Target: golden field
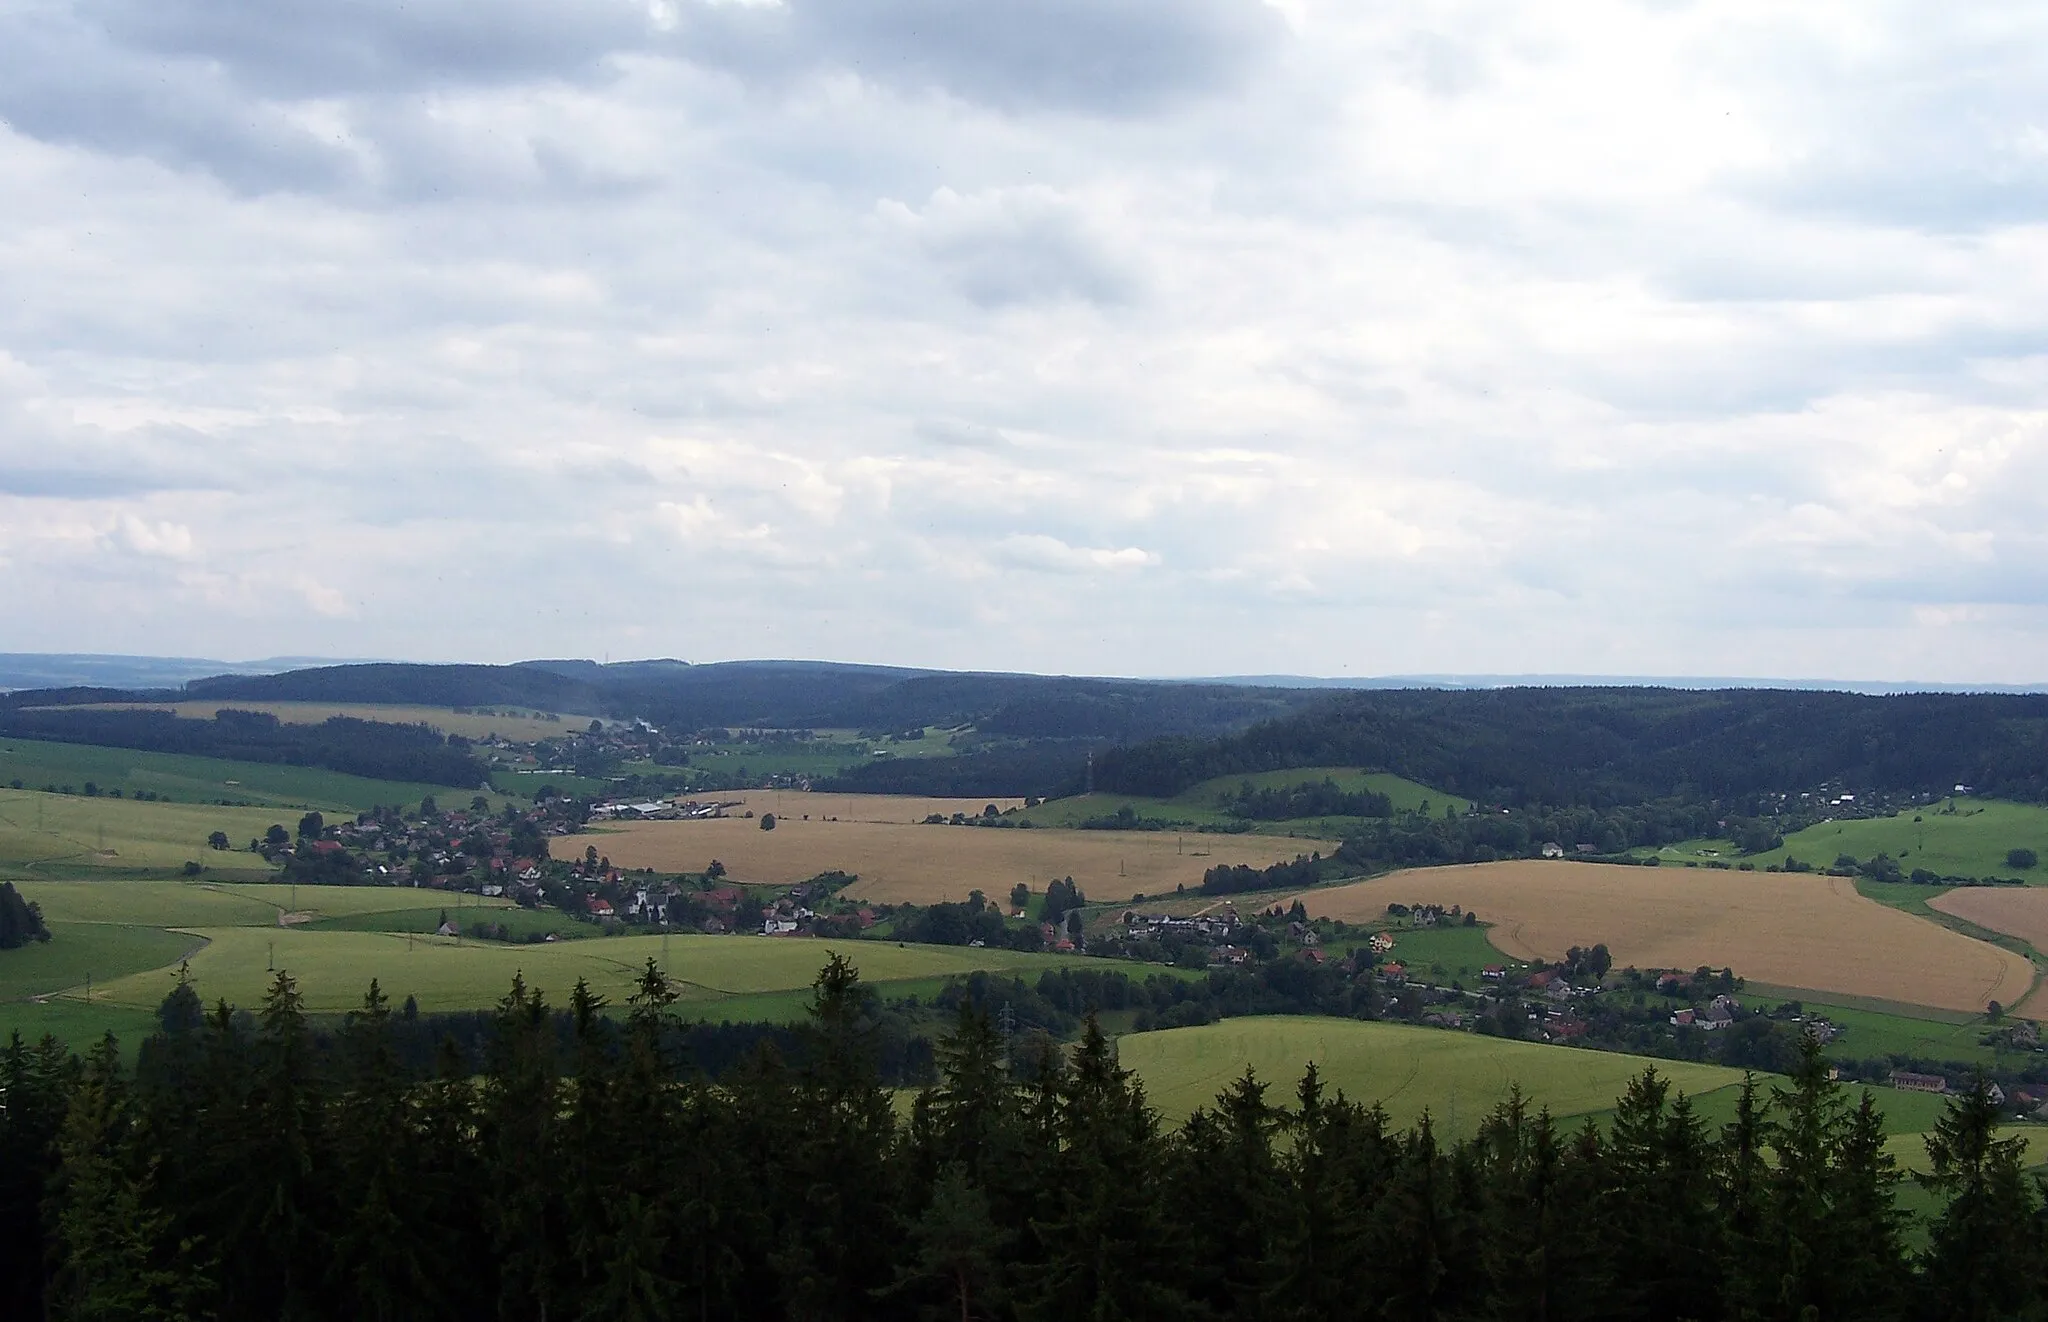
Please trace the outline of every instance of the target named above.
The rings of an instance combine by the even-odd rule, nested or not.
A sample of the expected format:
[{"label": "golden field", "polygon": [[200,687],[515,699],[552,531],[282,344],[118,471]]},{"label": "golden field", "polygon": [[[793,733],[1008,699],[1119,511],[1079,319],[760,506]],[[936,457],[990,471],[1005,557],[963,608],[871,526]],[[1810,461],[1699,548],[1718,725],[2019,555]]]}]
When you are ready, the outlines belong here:
[{"label": "golden field", "polygon": [[1460,905],[1491,925],[1490,940],[1507,955],[1524,960],[1560,959],[1569,947],[1606,943],[1617,966],[1660,968],[1728,967],[1744,978],[1786,987],[1875,998],[1951,1010],[1981,1011],[1993,998],[2011,1006],[2033,986],[2034,969],[2018,955],[1859,896],[1852,880],[1817,875],[1635,867],[1552,861],[1517,861],[1408,871],[1300,896],[1312,914],[1357,921],[1382,917],[1389,902]]},{"label": "golden field", "polygon": [[[1314,849],[1331,850],[1330,843],[1265,837],[912,825],[901,821],[803,819],[799,812],[778,813],[778,828],[764,832],[757,821],[734,817],[701,821],[621,823],[551,842],[558,858],[576,857],[592,846],[618,867],[695,873],[717,858],[735,881],[788,885],[833,869],[859,875],[849,896],[882,903],[959,901],[976,889],[1001,903],[1019,881],[1041,893],[1052,880],[1071,876],[1091,900],[1113,901],[1172,892],[1176,885],[1198,886],[1206,869],[1223,863],[1265,866]],[[855,811],[870,814],[897,810],[856,806]],[[843,803],[846,796],[815,796],[826,803]]]},{"label": "golden field", "polygon": [[2048,890],[2029,887],[1971,887],[1948,891],[1929,900],[1929,907],[2000,934],[2017,938],[2042,951],[2048,951]]}]

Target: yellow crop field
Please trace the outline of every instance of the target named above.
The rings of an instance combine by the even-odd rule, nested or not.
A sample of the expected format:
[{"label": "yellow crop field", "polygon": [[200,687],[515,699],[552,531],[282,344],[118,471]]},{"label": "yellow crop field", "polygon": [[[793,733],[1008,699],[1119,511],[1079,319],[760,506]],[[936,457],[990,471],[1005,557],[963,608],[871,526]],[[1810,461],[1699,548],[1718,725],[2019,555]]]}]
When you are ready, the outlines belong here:
[{"label": "yellow crop field", "polygon": [[857,822],[918,824],[934,813],[949,818],[955,813],[978,816],[992,803],[999,811],[1024,805],[1021,798],[975,799],[873,794],[832,794],[808,791],[757,790],[704,792],[695,798],[741,805],[728,811],[772,812],[781,820],[787,818]]},{"label": "yellow crop field", "polygon": [[426,724],[444,733],[480,740],[494,734],[516,742],[532,742],[576,733],[588,727],[589,717],[561,713],[557,722],[542,721],[532,715],[498,716],[406,705],[209,700],[171,703],[97,704],[96,709],[169,711],[188,719],[210,720],[223,708],[272,714],[285,724],[318,724],[336,716],[400,724]]},{"label": "yellow crop field", "polygon": [[[859,875],[848,895],[883,903],[959,901],[976,889],[1001,902],[1020,881],[1039,893],[1054,879],[1072,876],[1089,899],[1114,900],[1172,892],[1176,885],[1198,886],[1206,869],[1223,863],[1265,866],[1313,849],[1332,850],[1331,843],[1266,837],[911,825],[898,822],[812,819],[780,814],[776,830],[762,831],[757,820],[738,818],[674,822],[634,822],[552,841],[556,857],[574,857],[593,846],[616,866],[674,872],[701,870],[717,858],[735,881],[787,885],[833,869]],[[828,802],[844,802],[844,796],[817,796]]]},{"label": "yellow crop field", "polygon": [[1930,900],[1928,906],[1983,928],[2022,940],[2042,951],[2048,952],[2048,888],[2016,887],[1971,887],[1947,891]]},{"label": "yellow crop field", "polygon": [[0,789],[0,863],[22,865],[61,864],[112,869],[173,868],[189,860],[223,868],[269,870],[250,855],[210,851],[206,841],[214,830],[224,831],[238,849],[281,819],[276,808],[238,808],[85,797]]},{"label": "yellow crop field", "polygon": [[1490,940],[1518,959],[1559,959],[1569,947],[1606,943],[1617,966],[1682,968],[1727,967],[1747,978],[1777,985],[1956,1010],[1980,1011],[1993,999],[2011,1006],[2031,988],[2035,971],[2025,958],[1860,896],[1850,879],[1813,875],[1647,868],[1550,861],[1521,861],[1415,870],[1301,895],[1312,914],[1355,921],[1380,917],[1389,903],[1459,904],[1491,924]]}]

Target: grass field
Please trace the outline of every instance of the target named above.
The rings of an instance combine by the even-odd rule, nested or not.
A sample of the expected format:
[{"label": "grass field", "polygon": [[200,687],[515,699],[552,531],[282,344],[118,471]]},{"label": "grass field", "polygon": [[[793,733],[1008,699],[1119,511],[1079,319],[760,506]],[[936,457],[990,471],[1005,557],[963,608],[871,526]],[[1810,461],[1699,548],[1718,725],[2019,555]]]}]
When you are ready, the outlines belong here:
[{"label": "grass field", "polygon": [[[1199,826],[1225,826],[1237,822],[1221,805],[1248,782],[1256,789],[1276,789],[1331,780],[1347,792],[1371,791],[1387,795],[1398,813],[1424,809],[1441,816],[1447,805],[1461,813],[1470,808],[1468,801],[1390,774],[1362,772],[1354,768],[1321,767],[1213,778],[1170,798],[1094,793],[1050,801],[1028,811],[1028,817],[1042,827],[1071,827],[1085,820],[1113,816],[1126,805],[1143,820],[1189,822]],[[1360,822],[1358,818],[1317,818],[1251,824],[1257,833],[1316,836],[1340,836]]]},{"label": "grass field", "polygon": [[17,1000],[58,992],[84,983],[89,978],[98,983],[174,965],[201,944],[197,938],[153,927],[59,922],[50,924],[53,938],[49,943],[33,943],[16,950],[0,951],[0,1000]]},{"label": "grass field", "polygon": [[[424,1011],[485,1007],[504,995],[516,972],[560,1004],[579,976],[616,1003],[628,996],[646,959],[664,957],[663,937],[635,936],[534,945],[506,944],[369,932],[236,927],[197,930],[209,943],[190,959],[190,975],[202,998],[252,1006],[260,1000],[275,968],[288,970],[298,979],[310,1011],[343,1011],[359,1003],[372,976],[395,1000],[414,995]],[[666,942],[669,974],[683,984],[685,1002],[716,1002],[736,995],[795,991],[807,987],[833,950],[850,955],[868,982],[887,983],[988,970],[1015,970],[1031,976],[1046,968],[1075,963],[1082,957],[1027,955],[1009,951],[895,945],[881,942],[827,942],[753,937],[676,935]],[[159,969],[111,981],[94,995],[108,1004],[153,1009],[172,985],[173,970]]]},{"label": "grass field", "polygon": [[1908,872],[1919,867],[1943,876],[2019,876],[2048,885],[2048,867],[2026,872],[2011,867],[2004,856],[2013,848],[2031,848],[2048,861],[2048,807],[1961,796],[1888,817],[1823,822],[1788,836],[1782,848],[1752,855],[1743,855],[1731,841],[1695,839],[1655,850],[1666,863],[1749,863],[1759,870],[1794,858],[1823,869],[1844,854],[1864,861],[1881,853],[1893,858]]},{"label": "grass field", "polygon": [[1740,1084],[1741,1072],[1712,1065],[1661,1061],[1401,1025],[1312,1017],[1257,1017],[1226,1020],[1218,1024],[1126,1036],[1117,1041],[1121,1064],[1138,1072],[1153,1105],[1174,1122],[1213,1099],[1250,1064],[1270,1086],[1269,1101],[1288,1102],[1307,1062],[1315,1061],[1327,1087],[1367,1104],[1380,1103],[1399,1126],[1412,1124],[1428,1109],[1440,1133],[1467,1136],[1517,1082],[1534,1105],[1546,1106],[1559,1118],[1598,1114],[1610,1109],[1631,1078],[1650,1065],[1687,1093],[1706,1093]]},{"label": "grass field", "polygon": [[1479,985],[1483,970],[1489,965],[1513,963],[1490,941],[1485,927],[1466,927],[1453,925],[1418,929],[1396,928],[1389,931],[1395,942],[1393,949],[1383,958],[1401,963],[1413,972],[1419,971],[1440,979],[1458,980],[1468,987]]},{"label": "grass field", "polygon": [[415,805],[427,794],[466,804],[473,792],[417,783],[384,781],[319,769],[11,738],[0,740],[0,786],[20,780],[27,789],[67,785],[81,790],[90,780],[104,793],[117,787],[127,795],[146,790],[180,803],[211,804],[228,802],[302,811],[310,808],[355,813],[380,805]]},{"label": "grass field", "polygon": [[[837,868],[861,878],[848,895],[885,903],[959,901],[977,888],[992,899],[1004,899],[1020,881],[1041,894],[1052,880],[1072,876],[1091,901],[1117,901],[1199,885],[1206,868],[1224,863],[1271,864],[1314,849],[1333,850],[1331,842],[1284,840],[1258,836],[1175,835],[1169,832],[1064,831],[913,825],[889,822],[805,820],[791,811],[772,832],[742,818],[681,822],[637,822],[555,840],[558,856],[579,855],[591,845],[618,866],[695,873],[717,858],[735,881],[785,885]],[[824,796],[824,802],[836,810],[844,796]]]},{"label": "grass field", "polygon": [[1722,967],[1774,985],[1975,1012],[1994,999],[2013,1005],[2032,987],[2034,967],[2017,954],[1971,939],[1863,897],[1848,879],[1796,874],[1741,873],[1535,860],[1409,871],[1301,895],[1310,912],[1358,922],[1383,917],[1388,902],[1460,904],[1491,925],[1489,939],[1511,958],[1556,960],[1572,945],[1607,944],[1617,966],[1681,968]]},{"label": "grass field", "polygon": [[550,722],[531,712],[493,714],[404,705],[315,703],[311,702],[256,702],[211,700],[158,704],[112,703],[95,705],[100,710],[168,710],[185,719],[211,720],[222,708],[271,714],[286,724],[319,724],[337,716],[397,724],[425,724],[442,732],[480,741],[495,735],[514,742],[534,742],[581,732],[588,726],[589,715],[557,714],[560,719]]},{"label": "grass field", "polygon": [[9,876],[29,875],[61,865],[107,871],[162,870],[178,867],[189,859],[213,868],[266,874],[269,866],[247,852],[215,852],[206,843],[211,832],[221,829],[241,851],[272,824],[293,815],[278,809],[228,808],[196,804],[144,802],[0,790],[0,866]]}]

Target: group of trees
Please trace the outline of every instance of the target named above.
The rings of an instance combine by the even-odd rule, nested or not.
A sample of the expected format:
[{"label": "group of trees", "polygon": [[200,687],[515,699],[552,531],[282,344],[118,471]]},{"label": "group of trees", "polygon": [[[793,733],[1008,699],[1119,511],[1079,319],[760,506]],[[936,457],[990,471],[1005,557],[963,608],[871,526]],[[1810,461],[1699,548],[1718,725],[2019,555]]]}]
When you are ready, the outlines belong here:
[{"label": "group of trees", "polygon": [[1277,787],[1255,788],[1247,779],[1234,794],[1225,797],[1221,805],[1231,816],[1250,821],[1275,821],[1338,816],[1385,818],[1394,815],[1390,796],[1367,789],[1348,791],[1340,788],[1332,778],[1326,777],[1320,781]]},{"label": "group of trees", "polygon": [[1935,1215],[1921,1252],[1908,1251],[1895,1195],[1900,1181],[1871,1100],[1854,1104],[1811,1049],[1783,1087],[1747,1086],[1719,1132],[1651,1072],[1634,1080],[1605,1124],[1568,1130],[1513,1093],[1467,1137],[1440,1134],[1428,1118],[1408,1129],[1326,1087],[1312,1066],[1284,1102],[1249,1072],[1170,1132],[1091,1018],[1071,1052],[1040,1035],[1007,1036],[970,1003],[940,1046],[936,1078],[901,1118],[875,1064],[872,1003],[853,968],[835,959],[818,978],[797,1064],[766,1049],[715,1084],[687,1073],[666,1051],[674,991],[651,967],[617,1020],[582,986],[571,996],[566,1044],[539,994],[517,983],[498,1006],[481,1075],[458,1056],[415,1078],[393,1050],[394,1016],[374,989],[325,1060],[316,1052],[296,988],[281,974],[251,1026],[224,1009],[170,1013],[131,1073],[110,1039],[79,1061],[52,1042],[0,1051],[0,1314],[89,1318],[957,1318],[1553,1319],[2019,1318],[2048,1300],[2039,1199],[1981,1090],[1955,1101],[1928,1144]]},{"label": "group of trees", "polygon": [[0,705],[0,735],[265,763],[316,767],[374,778],[473,787],[487,781],[488,771],[462,741],[452,740],[427,725],[376,722],[338,716],[318,724],[290,724],[266,713],[223,709],[211,720],[185,719],[165,710],[108,710],[76,707],[24,708]]},{"label": "group of trees", "polygon": [[0,950],[17,949],[32,941],[45,943],[51,939],[51,934],[44,922],[39,906],[23,897],[12,882],[0,881]]},{"label": "group of trees", "polygon": [[1571,687],[1469,691],[1393,690],[1332,695],[1301,711],[1220,738],[1166,737],[1112,750],[1095,759],[1095,785],[1103,791],[1168,797],[1207,779],[1308,766],[1363,766],[1387,770],[1485,802],[1609,805],[1672,798],[1721,800],[1738,807],[1746,797],[1814,789],[1829,781],[1896,792],[1945,792],[1959,780],[2004,797],[2038,800],[2048,789],[2048,695],[1918,694],[1877,697],[1835,692]]},{"label": "group of trees", "polygon": [[1323,880],[1320,853],[1302,856],[1262,868],[1255,868],[1249,865],[1217,865],[1206,870],[1200,888],[1203,893],[1215,895],[1310,887]]}]

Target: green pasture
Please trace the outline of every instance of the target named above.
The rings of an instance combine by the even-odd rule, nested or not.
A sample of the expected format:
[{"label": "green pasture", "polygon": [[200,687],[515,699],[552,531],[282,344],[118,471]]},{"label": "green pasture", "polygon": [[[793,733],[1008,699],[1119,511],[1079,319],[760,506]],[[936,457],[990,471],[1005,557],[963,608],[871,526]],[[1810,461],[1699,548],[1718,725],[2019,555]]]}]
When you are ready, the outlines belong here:
[{"label": "green pasture", "polygon": [[221,800],[276,809],[360,812],[379,805],[416,806],[423,797],[431,795],[449,804],[467,804],[475,791],[416,783],[378,780],[319,769],[23,739],[0,738],[0,786],[19,780],[27,790],[69,785],[80,791],[89,780],[104,794],[118,787],[126,797],[147,790],[179,803],[218,804]]},{"label": "green pasture", "polygon": [[[1030,976],[1045,968],[1077,964],[1085,958],[948,947],[900,946],[877,942],[830,942],[733,936],[654,935],[528,945],[355,931],[230,927],[197,929],[209,944],[190,959],[190,977],[204,1000],[256,1005],[277,969],[289,970],[298,980],[310,1010],[329,1013],[355,1006],[373,976],[395,1000],[412,994],[426,1011],[485,1007],[501,998],[517,973],[559,1003],[581,976],[601,994],[619,1000],[630,994],[646,958],[667,959],[667,972],[683,985],[686,1001],[714,1001],[740,994],[790,991],[808,987],[832,951],[849,954],[871,982],[883,983],[992,970],[1015,970]],[[111,1004],[154,1007],[169,988],[173,970],[165,969],[111,981],[100,994]]]},{"label": "green pasture", "polygon": [[1740,1083],[1741,1072],[1712,1065],[1663,1061],[1401,1025],[1315,1017],[1257,1017],[1226,1020],[1218,1024],[1125,1036],[1118,1041],[1121,1063],[1137,1072],[1153,1105],[1173,1121],[1208,1103],[1249,1065],[1271,1086],[1270,1101],[1287,1101],[1308,1062],[1316,1062],[1327,1087],[1362,1102],[1380,1104],[1397,1125],[1411,1125],[1427,1110],[1441,1133],[1465,1137],[1516,1083],[1532,1103],[1563,1119],[1609,1110],[1630,1079],[1652,1064],[1680,1090],[1703,1095]]},{"label": "green pasture", "polygon": [[2019,876],[2048,885],[2048,872],[2037,866],[2030,874],[2011,867],[2004,856],[2013,848],[2029,848],[2048,861],[2048,807],[1960,796],[1889,817],[1825,822],[1788,836],[1783,848],[1746,858],[1760,868],[1795,857],[1819,869],[1832,865],[1838,856],[1851,855],[1863,861],[1883,852],[1908,872],[1920,867],[1940,875],[1972,876]]},{"label": "green pasture", "polygon": [[[424,935],[434,934],[445,918],[467,933],[472,925],[486,923],[505,928],[514,941],[552,937],[562,941],[601,936],[603,931],[597,924],[583,921],[553,909],[531,910],[514,907],[480,907],[474,903],[455,904],[456,896],[444,896],[440,907],[377,911],[314,919],[302,925],[310,931],[358,931]],[[471,902],[476,897],[460,897]]]},{"label": "green pasture", "polygon": [[202,944],[198,938],[154,927],[52,922],[52,940],[0,952],[0,1001],[10,1001],[59,992],[78,986],[90,979],[97,984],[177,963]]},{"label": "green pasture", "polygon": [[1395,946],[1381,960],[1402,963],[1413,977],[1461,981],[1467,988],[1480,986],[1485,966],[1523,967],[1489,943],[1485,926],[1446,925],[1426,928],[1389,927],[1386,933],[1394,938]]},{"label": "green pasture", "polygon": [[[1123,795],[1099,792],[1050,801],[1026,812],[1025,817],[1042,827],[1072,828],[1086,820],[1111,816],[1127,805],[1140,819],[1216,827],[1240,824],[1221,805],[1248,782],[1256,789],[1276,789],[1330,780],[1347,792],[1371,791],[1388,795],[1397,813],[1427,809],[1433,815],[1441,815],[1447,806],[1460,813],[1469,810],[1469,801],[1387,773],[1366,773],[1353,768],[1321,767],[1212,778],[1170,798]],[[1337,838],[1356,830],[1369,818],[1333,817],[1250,823],[1253,833],[1325,838]]]},{"label": "green pasture", "polygon": [[[268,873],[270,866],[246,852],[248,842],[291,813],[284,810],[237,808],[0,790],[0,868],[13,877],[45,872],[51,875],[174,869],[191,860],[219,870]],[[214,830],[224,831],[241,852],[210,850],[207,840]]]}]

